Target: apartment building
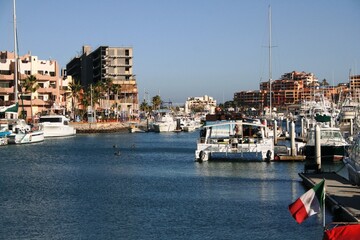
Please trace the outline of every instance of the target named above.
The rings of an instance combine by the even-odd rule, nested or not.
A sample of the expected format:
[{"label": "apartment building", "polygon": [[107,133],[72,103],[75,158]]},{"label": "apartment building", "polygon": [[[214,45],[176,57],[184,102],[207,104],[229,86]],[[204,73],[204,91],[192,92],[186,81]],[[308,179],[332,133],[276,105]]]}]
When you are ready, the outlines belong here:
[{"label": "apartment building", "polygon": [[85,88],[89,88],[91,84],[95,84],[98,82],[106,82],[109,78],[113,85],[119,85],[119,92],[110,92],[107,97],[101,99],[97,106],[94,107],[99,111],[108,110],[115,112],[124,114],[128,116],[133,115],[137,115],[139,110],[137,82],[133,73],[133,49],[130,47],[117,47],[101,46],[92,52],[90,46],[83,46],[81,56],[75,57],[66,65],[67,75],[72,76],[73,80],[81,84]]},{"label": "apartment building", "polygon": [[[62,81],[60,77],[58,63],[54,60],[41,60],[37,57],[29,53],[22,56],[18,56],[18,99],[21,112],[22,111],[26,114],[27,118],[31,118],[31,104],[32,106],[32,111],[33,115],[39,114],[43,111],[48,111],[51,109],[57,109],[63,107],[64,97],[63,99]],[[14,79],[15,65],[15,56],[13,52],[1,51],[0,54],[0,105],[9,105],[15,102],[14,89],[15,83]],[[25,81],[29,76],[34,76],[36,79],[39,87],[35,93],[26,92],[23,86]]]},{"label": "apartment building", "polygon": [[[280,79],[272,81],[271,85],[272,89],[272,107],[276,107],[278,109],[283,109],[299,104],[304,101],[309,101],[313,100],[318,101],[317,97],[319,94],[324,95],[327,99],[338,102],[342,92],[344,96],[347,91],[346,86],[340,84],[337,86],[321,86],[318,80],[313,73],[299,72],[294,71],[292,72],[283,74]],[[234,93],[234,99],[240,106],[253,107],[260,109],[270,106],[270,92],[269,81],[260,83],[260,91],[245,91]],[[360,78],[358,83],[360,88]],[[356,85],[356,81],[354,81],[354,86]]]},{"label": "apartment building", "polygon": [[216,99],[215,101],[212,97],[205,95],[206,96],[198,97],[189,97],[185,103],[185,113],[187,114],[191,113],[192,110],[195,109],[198,111],[201,110],[210,114],[214,114],[215,113],[216,103]]}]

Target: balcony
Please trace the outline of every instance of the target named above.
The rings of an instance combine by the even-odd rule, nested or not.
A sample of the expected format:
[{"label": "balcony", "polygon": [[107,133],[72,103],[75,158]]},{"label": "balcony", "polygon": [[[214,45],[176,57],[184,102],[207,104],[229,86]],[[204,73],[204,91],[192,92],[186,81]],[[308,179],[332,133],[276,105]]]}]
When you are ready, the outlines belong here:
[{"label": "balcony", "polygon": [[14,87],[9,87],[11,88],[0,88],[0,93],[3,94],[9,94],[14,93]]},{"label": "balcony", "polygon": [[56,95],[58,94],[58,90],[54,88],[39,88],[37,91],[38,93],[43,94],[51,94]]}]

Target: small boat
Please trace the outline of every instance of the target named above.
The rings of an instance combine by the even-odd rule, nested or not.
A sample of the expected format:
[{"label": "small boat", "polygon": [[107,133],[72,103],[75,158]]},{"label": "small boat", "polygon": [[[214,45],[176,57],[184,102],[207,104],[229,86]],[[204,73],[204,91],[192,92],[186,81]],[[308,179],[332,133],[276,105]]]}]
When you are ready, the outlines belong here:
[{"label": "small boat", "polygon": [[12,133],[9,131],[5,128],[4,128],[0,130],[0,146],[7,145],[8,143],[8,136]]},{"label": "small boat", "polygon": [[44,136],[45,138],[52,137],[63,137],[72,136],[76,135],[76,129],[73,127],[69,125],[69,119],[62,115],[44,115],[46,116],[41,116],[39,119],[39,124],[41,125],[44,132]]},{"label": "small boat", "polygon": [[138,123],[137,122],[135,123],[130,123],[130,124],[128,128],[128,129],[130,133],[142,133],[146,132],[145,130],[141,129]]},{"label": "small boat", "polygon": [[203,126],[200,132],[200,137],[197,142],[197,148],[195,152],[195,159],[200,162],[210,160],[250,161],[269,161],[274,159],[274,145],[273,138],[269,136],[269,129],[258,120],[239,120],[241,121],[223,122],[216,123],[209,125]]},{"label": "small boat", "polygon": [[348,156],[344,158],[344,160],[343,161],[347,169],[348,173],[348,179],[352,184],[360,186],[360,136],[358,135],[351,145],[348,150]]},{"label": "small boat", "polygon": [[22,119],[17,119],[13,122],[9,121],[9,128],[8,128],[11,132],[11,133],[8,137],[8,143],[11,144],[22,144],[35,143],[44,141],[44,133],[40,126],[36,127],[38,128],[32,127],[24,122],[26,121]]}]

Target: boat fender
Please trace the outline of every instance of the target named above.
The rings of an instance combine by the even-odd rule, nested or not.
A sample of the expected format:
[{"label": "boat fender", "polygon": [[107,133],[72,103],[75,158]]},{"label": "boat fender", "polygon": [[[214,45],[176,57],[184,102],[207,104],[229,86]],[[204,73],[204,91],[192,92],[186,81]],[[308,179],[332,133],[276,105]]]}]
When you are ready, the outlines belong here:
[{"label": "boat fender", "polygon": [[202,151],[200,151],[199,155],[200,159],[199,157],[200,162],[203,162],[205,160],[206,156],[206,152]]},{"label": "boat fender", "polygon": [[269,161],[271,160],[271,155],[272,153],[269,149],[266,154],[266,161],[270,162]]}]

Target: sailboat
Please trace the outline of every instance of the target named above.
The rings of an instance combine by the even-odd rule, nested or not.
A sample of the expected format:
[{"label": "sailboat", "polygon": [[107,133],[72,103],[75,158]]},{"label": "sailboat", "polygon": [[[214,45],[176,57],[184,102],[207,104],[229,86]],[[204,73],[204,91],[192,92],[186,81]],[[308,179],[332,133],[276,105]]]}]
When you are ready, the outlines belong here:
[{"label": "sailboat", "polygon": [[[44,141],[44,134],[43,130],[39,128],[35,128],[26,123],[24,119],[17,118],[18,107],[18,74],[19,70],[18,65],[18,51],[17,38],[16,15],[16,5],[15,0],[13,0],[13,16],[14,26],[13,24],[14,30],[14,58],[15,62],[14,79],[14,95],[15,107],[11,108],[13,112],[17,111],[14,115],[16,118],[6,118],[6,129],[12,133],[8,137],[9,143],[16,144],[32,143]],[[8,110],[9,113],[9,109]]]}]

